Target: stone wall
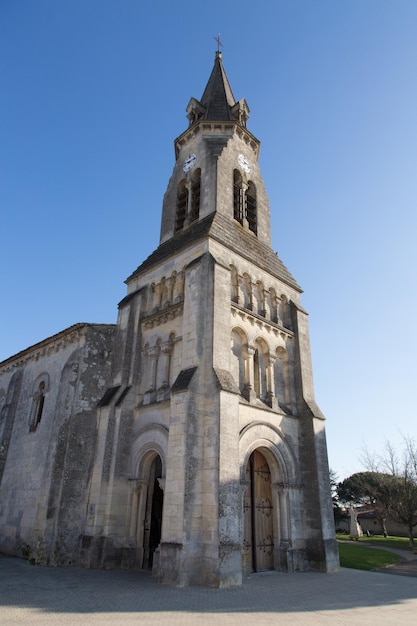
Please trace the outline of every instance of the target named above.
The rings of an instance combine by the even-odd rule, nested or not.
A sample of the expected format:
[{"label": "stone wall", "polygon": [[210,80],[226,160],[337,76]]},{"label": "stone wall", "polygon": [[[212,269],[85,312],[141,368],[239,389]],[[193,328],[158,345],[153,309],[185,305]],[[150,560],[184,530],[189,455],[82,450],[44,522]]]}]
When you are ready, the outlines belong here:
[{"label": "stone wall", "polygon": [[62,564],[77,561],[79,536],[86,513],[88,484],[95,451],[96,423],[96,406],[106,389],[110,373],[114,326],[79,324],[18,354],[0,365],[0,385],[5,399],[1,413],[0,432],[3,454],[3,469],[0,490],[0,549],[7,553],[22,555],[37,563]]}]

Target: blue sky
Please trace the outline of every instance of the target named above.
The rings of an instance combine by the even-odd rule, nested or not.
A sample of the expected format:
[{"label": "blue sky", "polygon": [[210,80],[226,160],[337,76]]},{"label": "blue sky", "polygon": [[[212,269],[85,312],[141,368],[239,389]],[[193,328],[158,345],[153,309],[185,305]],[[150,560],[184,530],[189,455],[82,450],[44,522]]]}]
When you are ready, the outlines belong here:
[{"label": "blue sky", "polygon": [[379,453],[387,439],[399,446],[402,434],[415,437],[417,262],[417,2],[413,0],[299,0],[219,1],[186,3],[164,0],[0,0],[0,185],[1,279],[0,356],[1,360],[77,322],[115,323],[118,303],[125,294],[124,279],[158,246],[162,200],[174,163],[173,141],[186,127],[185,107],[192,96],[200,99],[212,68],[218,31],[223,43],[223,62],[236,99],[246,98],[252,113],[247,128],[262,141],[260,163],[270,200],[273,246],[304,290],[302,303],[309,312],[316,399],[325,414],[330,465],[341,479],[362,467],[360,460],[363,445]]}]

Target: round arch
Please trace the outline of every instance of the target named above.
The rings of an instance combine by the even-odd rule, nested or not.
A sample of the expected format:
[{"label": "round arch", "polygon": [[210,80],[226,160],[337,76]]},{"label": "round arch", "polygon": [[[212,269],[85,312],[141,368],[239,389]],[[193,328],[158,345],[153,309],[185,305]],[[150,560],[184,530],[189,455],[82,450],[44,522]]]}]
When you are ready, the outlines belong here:
[{"label": "round arch", "polygon": [[156,424],[144,428],[138,432],[132,445],[132,449],[129,468],[129,474],[131,478],[141,479],[146,477],[149,471],[150,466],[156,454],[161,458],[162,470],[162,476],[166,477],[166,463],[168,443],[168,429],[161,425]]},{"label": "round arch", "polygon": [[239,445],[239,459],[241,480],[245,479],[246,466],[251,453],[256,449],[263,449],[265,457],[270,465],[272,478],[273,482],[288,483],[294,484],[297,483],[296,461],[293,453],[281,432],[269,424],[259,422],[254,424],[250,424],[241,431]]},{"label": "round arch", "polygon": [[133,443],[129,469],[131,477],[129,481],[131,488],[129,535],[130,539],[136,544],[138,566],[148,569],[152,568],[154,556],[161,539],[163,516],[163,495],[166,473],[166,462],[168,442],[168,429],[161,425],[151,425],[139,431]]},{"label": "round arch", "polygon": [[240,471],[242,490],[242,519],[243,523],[242,546],[242,566],[245,573],[267,569],[286,570],[288,567],[285,555],[291,540],[292,529],[291,522],[291,492],[297,481],[296,459],[288,443],[279,430],[267,423],[249,424],[240,434],[239,451]]}]

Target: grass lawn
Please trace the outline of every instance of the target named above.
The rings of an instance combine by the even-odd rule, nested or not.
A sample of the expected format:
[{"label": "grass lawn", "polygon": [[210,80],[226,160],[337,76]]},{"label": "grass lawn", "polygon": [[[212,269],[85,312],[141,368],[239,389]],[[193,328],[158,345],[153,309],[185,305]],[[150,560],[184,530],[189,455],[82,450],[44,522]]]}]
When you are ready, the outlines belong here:
[{"label": "grass lawn", "polygon": [[340,562],[341,567],[365,570],[370,570],[392,564],[397,563],[400,559],[399,555],[386,551],[364,546],[352,541],[353,542],[346,543],[338,542]]},{"label": "grass lawn", "polygon": [[[412,551],[412,549],[409,543],[409,539],[406,537],[398,537],[392,536],[384,537],[381,535],[378,535],[369,537],[365,536],[360,537],[358,541],[362,543],[368,543],[372,545],[384,547],[388,547],[395,548],[403,550]],[[349,536],[345,534],[336,534],[337,539],[345,540],[349,540]],[[417,541],[415,541],[415,549],[417,549]]]}]

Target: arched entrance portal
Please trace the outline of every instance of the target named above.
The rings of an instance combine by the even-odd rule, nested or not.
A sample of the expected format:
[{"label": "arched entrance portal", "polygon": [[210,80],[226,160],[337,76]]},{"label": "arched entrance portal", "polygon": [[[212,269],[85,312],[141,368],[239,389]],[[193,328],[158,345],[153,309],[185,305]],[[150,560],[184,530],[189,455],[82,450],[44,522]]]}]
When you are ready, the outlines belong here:
[{"label": "arched entrance portal", "polygon": [[272,495],[271,490],[271,476],[270,469],[266,460],[259,450],[255,450],[250,456],[246,469],[246,477],[247,487],[244,494],[243,504],[244,522],[243,565],[245,572],[268,570],[274,569],[274,541]]},{"label": "arched entrance portal", "polygon": [[162,468],[160,456],[155,456],[150,468],[145,519],[144,530],[144,555],[142,567],[145,569],[152,568],[154,553],[160,542],[161,536],[162,521],[163,501],[163,492],[159,484],[159,480],[162,474]]}]

